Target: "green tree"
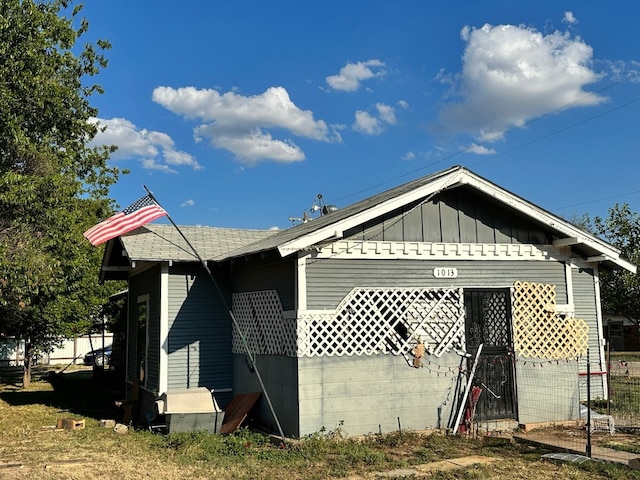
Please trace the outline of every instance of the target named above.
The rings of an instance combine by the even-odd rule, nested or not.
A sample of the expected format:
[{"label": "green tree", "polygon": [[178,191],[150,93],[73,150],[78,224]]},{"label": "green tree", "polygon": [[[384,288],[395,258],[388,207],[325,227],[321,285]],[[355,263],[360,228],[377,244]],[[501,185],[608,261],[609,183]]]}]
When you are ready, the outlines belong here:
[{"label": "green tree", "polygon": [[[621,256],[636,265],[640,265],[640,216],[631,210],[628,204],[617,204],[609,209],[607,218],[595,217],[591,220],[587,216],[584,220],[589,229],[609,242],[621,251]],[[609,313],[624,316],[637,324],[640,319],[640,274],[621,270],[601,272],[601,290],[603,309]]]},{"label": "green tree", "polygon": [[108,64],[103,52],[111,46],[103,40],[78,46],[78,41],[88,28],[87,20],[80,18],[81,6],[72,6],[70,1],[2,0],[0,4],[0,338],[13,336],[26,341],[24,379],[23,386],[28,387],[31,376],[31,357],[40,349],[46,349],[61,338],[81,333],[101,311],[109,296],[119,285],[99,285],[97,276],[102,254],[101,249],[94,249],[82,236],[82,232],[112,212],[114,204],[108,196],[109,188],[117,179],[120,172],[106,164],[111,148],[89,146],[97,131],[94,121],[98,111],[89,104],[90,95],[103,92],[99,86],[87,81]]}]

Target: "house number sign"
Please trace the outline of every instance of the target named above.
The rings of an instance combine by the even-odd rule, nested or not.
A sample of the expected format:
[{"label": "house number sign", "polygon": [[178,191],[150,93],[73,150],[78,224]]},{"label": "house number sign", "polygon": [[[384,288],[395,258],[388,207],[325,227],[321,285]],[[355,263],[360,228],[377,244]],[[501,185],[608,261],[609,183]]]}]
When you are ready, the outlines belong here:
[{"label": "house number sign", "polygon": [[456,268],[452,267],[437,267],[433,269],[433,274],[435,278],[457,278],[458,274],[458,272]]}]

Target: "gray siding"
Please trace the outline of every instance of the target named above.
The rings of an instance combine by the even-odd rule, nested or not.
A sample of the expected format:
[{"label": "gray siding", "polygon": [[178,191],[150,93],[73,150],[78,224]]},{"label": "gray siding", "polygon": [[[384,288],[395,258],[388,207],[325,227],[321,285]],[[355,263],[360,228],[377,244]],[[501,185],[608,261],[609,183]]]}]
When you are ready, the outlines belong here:
[{"label": "gray siding", "polygon": [[[439,378],[429,378],[425,385],[415,386],[414,369],[408,368],[404,359],[391,356],[341,359],[300,359],[300,393],[301,429],[302,435],[322,427],[332,428],[341,420],[350,423],[353,432],[377,431],[378,422],[383,430],[397,429],[397,416],[404,418],[409,428],[423,428],[441,425],[450,413],[450,402],[445,405],[439,401],[451,384]],[[556,300],[560,305],[568,302],[564,263],[553,261],[482,261],[374,260],[323,259],[310,261],[307,267],[308,309],[333,309],[354,286],[369,287],[511,287],[515,281],[548,283],[556,285]],[[579,418],[579,392],[578,367],[576,363],[550,365],[548,360],[519,358],[516,374],[519,419],[520,423],[549,422]],[[595,316],[593,279],[586,274],[576,282],[574,274],[574,293],[583,292],[574,301]],[[433,277],[433,267],[446,266],[457,267],[458,275],[457,279],[437,279]],[[370,395],[362,395],[359,391],[370,387]],[[445,361],[454,362],[458,357],[445,357]],[[442,359],[430,359],[438,363]],[[538,367],[531,368],[537,361]]]},{"label": "gray siding", "polygon": [[[556,284],[557,303],[566,303],[566,288],[564,264],[560,262],[526,261],[448,261],[406,260],[398,261],[367,259],[323,259],[315,260],[311,259],[307,266],[307,304],[309,309],[334,309],[353,287],[431,287],[435,288],[448,287],[509,287],[517,280]],[[437,279],[433,277],[433,269],[439,266],[457,267],[458,277],[454,279]]]},{"label": "gray siding", "polygon": [[291,257],[285,258],[271,257],[273,258],[261,259],[254,258],[247,261],[237,262],[233,264],[233,292],[246,292],[266,290],[276,290],[280,298],[284,311],[295,309],[295,280],[297,266],[296,259]]},{"label": "gray siding", "polygon": [[518,419],[521,424],[556,422],[580,419],[580,405],[578,377],[578,366],[576,360],[570,361],[551,362],[547,359],[536,359],[520,357],[516,363],[517,392],[518,396]]},{"label": "gray siding", "polygon": [[[179,269],[172,269],[169,279],[168,344],[168,390],[202,387],[210,389],[230,389],[232,385],[231,342],[231,320],[225,304],[221,299],[217,290],[206,273],[202,270],[197,274],[182,273]],[[222,408],[230,401],[231,393],[214,395]]]},{"label": "gray siding", "polygon": [[460,357],[454,354],[446,354],[437,360],[441,367],[439,371],[426,368],[417,369],[409,367],[403,357],[388,355],[381,355],[362,357],[341,357],[299,358],[300,420],[300,436],[320,431],[323,427],[329,430],[334,429],[341,424],[348,435],[397,431],[399,422],[403,429],[421,430],[448,426],[455,399],[456,383],[458,379],[457,370],[460,365]]},{"label": "gray siding", "polygon": [[[586,357],[569,361],[551,362],[547,359],[536,359],[520,357],[517,363],[517,386],[519,402],[519,419],[521,423],[553,422],[580,418],[580,400],[585,401],[587,397],[586,388],[586,376],[579,373],[586,373]],[[605,371],[604,362],[600,357],[595,287],[593,271],[571,268],[574,300],[576,318],[584,320],[589,328],[589,344],[592,372]],[[602,375],[592,375],[591,398],[603,398],[606,378]],[[556,303],[565,303],[559,295]]]},{"label": "gray siding", "polygon": [[531,218],[508,209],[496,200],[469,187],[459,187],[439,194],[423,204],[424,199],[404,207],[366,224],[345,232],[345,237],[356,240],[441,242],[452,243],[520,243],[549,244],[553,238],[548,228],[535,222]]},{"label": "gray siding", "polygon": [[[255,258],[233,264],[233,292],[247,292],[267,290],[277,290],[284,311],[295,309],[295,282],[297,266],[295,258]],[[297,388],[297,358],[273,355],[256,355],[257,367],[285,435],[297,436],[299,414]],[[249,359],[244,355],[234,355],[233,394],[262,391],[256,374],[248,368]],[[267,428],[277,433],[277,427],[267,403],[263,395],[256,408],[256,412]]]},{"label": "gray siding", "polygon": [[[589,328],[589,349],[591,369],[592,372],[602,372],[606,370],[606,363],[605,359],[600,357],[599,328],[597,318],[597,309],[595,291],[596,287],[592,269],[580,269],[572,268],[573,288],[576,318],[584,320],[587,324]],[[604,398],[606,377],[603,375],[591,375],[591,394],[592,398]],[[587,395],[586,376],[581,376],[581,398],[586,401]],[[580,372],[586,373],[587,369],[586,362],[586,356],[580,360]]]},{"label": "gray siding", "polygon": [[149,345],[145,371],[146,381],[146,388],[152,390],[157,389],[159,384],[159,353],[160,349],[159,338],[160,302],[159,267],[155,267],[131,278],[129,284],[129,314],[127,344],[127,379],[131,381],[137,378],[139,365],[137,365],[137,314],[137,299],[143,295],[149,295],[148,328]]},{"label": "gray siding", "polygon": [[[258,355],[256,359],[256,364],[283,431],[286,436],[299,437],[299,425],[298,418],[300,410],[298,404],[298,363],[299,359],[292,357],[265,355]],[[234,394],[257,392],[262,392],[256,373],[249,368],[249,362],[246,356],[235,354],[233,359],[234,367]],[[277,426],[264,395],[256,405],[255,412],[267,428],[277,433]]]},{"label": "gray siding", "polygon": [[[138,394],[141,410],[146,411],[152,411],[159,384],[159,355],[160,351],[159,336],[160,302],[160,285],[159,281],[160,267],[157,266],[129,279],[128,327],[127,344],[127,380],[131,382],[137,379],[139,372],[137,345],[138,336],[137,325],[138,308],[137,299],[143,295],[149,295],[148,321],[147,325],[149,342],[145,367],[145,384],[140,386]],[[133,395],[130,391],[129,396]]]}]

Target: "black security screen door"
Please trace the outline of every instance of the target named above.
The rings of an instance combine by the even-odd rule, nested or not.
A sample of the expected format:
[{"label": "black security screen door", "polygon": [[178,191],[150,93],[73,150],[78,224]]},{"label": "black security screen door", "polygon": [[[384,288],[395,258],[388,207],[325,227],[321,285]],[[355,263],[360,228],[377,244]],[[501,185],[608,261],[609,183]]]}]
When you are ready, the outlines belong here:
[{"label": "black security screen door", "polygon": [[470,370],[478,347],[482,343],[483,347],[472,384],[482,390],[476,406],[475,421],[513,418],[517,418],[516,402],[514,358],[512,345],[510,289],[465,289],[464,295],[466,314],[466,349],[472,356],[468,361]]}]

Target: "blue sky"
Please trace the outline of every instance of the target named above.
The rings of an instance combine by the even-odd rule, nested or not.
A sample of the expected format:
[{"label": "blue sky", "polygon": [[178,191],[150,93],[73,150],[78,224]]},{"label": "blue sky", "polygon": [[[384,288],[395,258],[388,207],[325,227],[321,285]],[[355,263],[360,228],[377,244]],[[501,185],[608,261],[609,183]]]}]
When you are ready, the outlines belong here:
[{"label": "blue sky", "polygon": [[149,187],[177,224],[265,229],[290,227],[289,217],[301,217],[321,193],[326,203],[342,207],[399,184],[456,165],[463,165],[512,192],[560,216],[603,215],[616,203],[629,203],[633,210],[640,211],[639,153],[640,147],[640,44],[637,31],[640,6],[637,2],[479,1],[446,2],[408,1],[242,1],[86,1],[83,13],[91,27],[84,40],[109,39],[109,66],[95,78],[106,92],[91,99],[100,112],[96,121],[107,128],[95,142],[119,145],[110,162],[132,171],[113,187],[111,195],[123,208],[144,194],[143,184]]}]

